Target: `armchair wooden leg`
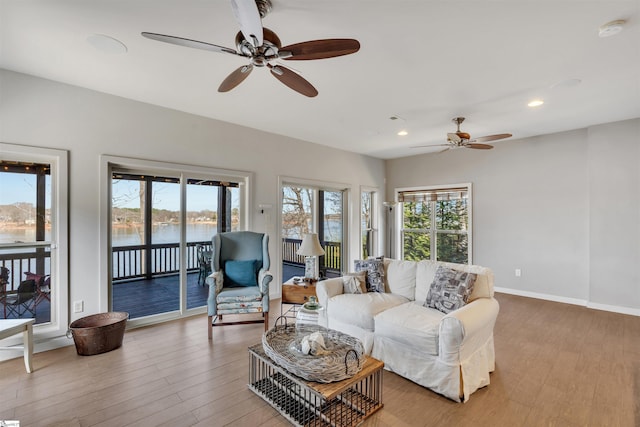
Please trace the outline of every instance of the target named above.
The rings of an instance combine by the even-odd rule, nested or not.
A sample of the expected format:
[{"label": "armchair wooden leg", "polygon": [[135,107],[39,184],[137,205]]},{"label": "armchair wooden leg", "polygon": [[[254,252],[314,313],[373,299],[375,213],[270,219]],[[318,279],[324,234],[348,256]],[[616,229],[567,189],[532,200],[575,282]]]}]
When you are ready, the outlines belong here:
[{"label": "armchair wooden leg", "polygon": [[265,332],[268,331],[269,327],[269,314],[268,312],[264,312],[263,314],[264,318],[264,328]]},{"label": "armchair wooden leg", "polygon": [[208,316],[208,339],[211,340],[212,340],[212,331],[213,327],[212,326],[213,316]]}]

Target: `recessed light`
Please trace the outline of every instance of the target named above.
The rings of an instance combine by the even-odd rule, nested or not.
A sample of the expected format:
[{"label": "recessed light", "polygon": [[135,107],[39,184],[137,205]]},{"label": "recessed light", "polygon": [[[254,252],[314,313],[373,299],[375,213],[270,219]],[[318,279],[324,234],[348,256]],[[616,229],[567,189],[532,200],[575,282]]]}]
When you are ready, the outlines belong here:
[{"label": "recessed light", "polygon": [[95,34],[90,36],[86,39],[88,43],[98,50],[104,53],[113,54],[122,54],[126,53],[128,49],[126,45],[120,41],[112,37],[105,35],[99,34]]},{"label": "recessed light", "polygon": [[614,20],[603,25],[599,27],[598,32],[599,37],[603,38],[608,37],[615,35],[619,33],[623,30],[623,25],[627,22],[624,20]]},{"label": "recessed light", "polygon": [[401,130],[397,132],[397,135],[400,136],[404,136],[408,135],[408,131],[404,130]]},{"label": "recessed light", "polygon": [[540,99],[535,99],[531,101],[527,104],[530,107],[538,107],[544,104],[544,101]]}]

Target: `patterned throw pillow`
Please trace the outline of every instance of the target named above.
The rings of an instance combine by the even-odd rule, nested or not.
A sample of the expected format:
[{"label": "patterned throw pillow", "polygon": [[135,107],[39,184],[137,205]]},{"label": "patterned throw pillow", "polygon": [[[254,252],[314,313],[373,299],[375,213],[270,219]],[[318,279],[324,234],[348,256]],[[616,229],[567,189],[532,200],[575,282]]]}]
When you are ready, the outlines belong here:
[{"label": "patterned throw pillow", "polygon": [[383,293],[385,292],[384,279],[384,262],[382,257],[378,258],[363,260],[354,260],[354,268],[356,272],[366,271],[366,286],[367,292],[378,292]]},{"label": "patterned throw pillow", "polygon": [[425,302],[423,306],[436,309],[446,314],[463,306],[467,303],[468,299],[472,292],[476,278],[476,274],[463,272],[440,266],[439,266],[436,272]]},{"label": "patterned throw pillow", "polygon": [[362,294],[367,292],[366,283],[366,270],[358,273],[349,273],[342,276],[343,286],[345,294]]}]

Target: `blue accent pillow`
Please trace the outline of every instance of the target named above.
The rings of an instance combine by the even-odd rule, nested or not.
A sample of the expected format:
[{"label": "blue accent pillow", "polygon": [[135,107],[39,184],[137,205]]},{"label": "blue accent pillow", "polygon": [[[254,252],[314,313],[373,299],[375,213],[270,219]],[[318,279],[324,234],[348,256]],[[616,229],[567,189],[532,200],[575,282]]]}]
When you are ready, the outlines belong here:
[{"label": "blue accent pillow", "polygon": [[257,260],[229,260],[225,262],[224,271],[224,286],[229,287],[234,287],[241,286],[245,287],[258,285],[257,280],[257,275],[259,263]]}]

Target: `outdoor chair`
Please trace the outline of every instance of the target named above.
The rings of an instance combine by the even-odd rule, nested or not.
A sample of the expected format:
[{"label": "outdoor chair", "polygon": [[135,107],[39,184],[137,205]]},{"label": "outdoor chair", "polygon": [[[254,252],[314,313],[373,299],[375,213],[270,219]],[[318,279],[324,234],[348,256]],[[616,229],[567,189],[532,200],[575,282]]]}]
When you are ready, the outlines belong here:
[{"label": "outdoor chair", "polygon": [[37,290],[37,286],[35,280],[23,280],[20,284],[16,292],[6,292],[6,285],[2,285],[2,294],[0,294],[0,300],[4,307],[4,318],[21,318],[28,313],[31,317],[35,317]]},{"label": "outdoor chair", "polygon": [[[268,235],[249,231],[237,231],[215,234],[212,239],[212,254],[211,265],[212,273],[207,277],[206,281],[209,286],[208,303],[208,337],[212,340],[212,326],[220,326],[233,324],[264,323],[264,330],[268,330],[269,292],[269,284],[273,278],[269,271],[270,261],[268,250]],[[222,322],[223,315],[261,313],[263,319],[233,322]]]},{"label": "outdoor chair", "polygon": [[196,250],[199,269],[198,283],[204,286],[206,278],[211,272],[211,251],[205,249],[205,246],[201,244],[196,244]]}]

